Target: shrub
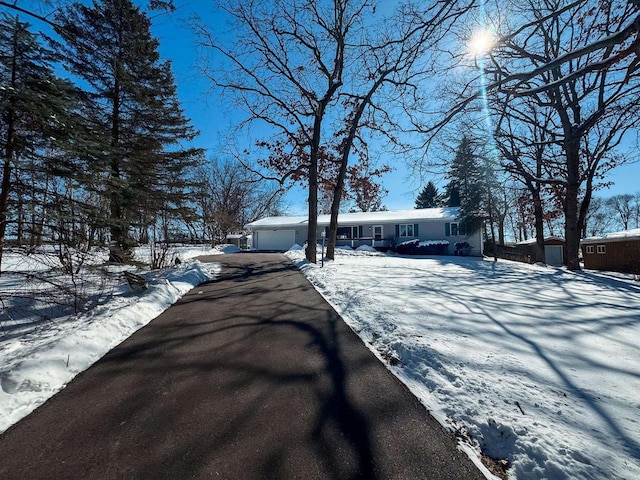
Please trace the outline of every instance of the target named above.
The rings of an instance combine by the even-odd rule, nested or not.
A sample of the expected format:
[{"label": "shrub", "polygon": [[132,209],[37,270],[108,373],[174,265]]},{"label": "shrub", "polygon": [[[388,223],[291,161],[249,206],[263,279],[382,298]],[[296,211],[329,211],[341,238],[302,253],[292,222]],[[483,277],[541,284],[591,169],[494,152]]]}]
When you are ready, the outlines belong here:
[{"label": "shrub", "polygon": [[458,242],[454,244],[454,255],[461,256],[468,256],[470,253],[472,248],[470,244],[466,242]]},{"label": "shrub", "polygon": [[395,249],[396,253],[407,255],[446,255],[447,253],[449,242],[445,240],[427,241],[422,241],[415,239],[398,244]]}]

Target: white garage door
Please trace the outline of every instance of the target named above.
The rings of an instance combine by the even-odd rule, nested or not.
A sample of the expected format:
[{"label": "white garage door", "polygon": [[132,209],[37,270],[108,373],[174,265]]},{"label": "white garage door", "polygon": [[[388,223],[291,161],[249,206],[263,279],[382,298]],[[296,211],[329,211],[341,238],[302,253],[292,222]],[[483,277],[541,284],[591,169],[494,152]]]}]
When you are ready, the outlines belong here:
[{"label": "white garage door", "polygon": [[547,265],[558,266],[563,266],[563,247],[560,245],[546,245],[545,248],[545,257]]},{"label": "white garage door", "polygon": [[258,236],[257,245],[254,247],[258,250],[270,250],[285,251],[295,244],[295,230],[271,230],[267,231],[258,231],[253,234]]}]

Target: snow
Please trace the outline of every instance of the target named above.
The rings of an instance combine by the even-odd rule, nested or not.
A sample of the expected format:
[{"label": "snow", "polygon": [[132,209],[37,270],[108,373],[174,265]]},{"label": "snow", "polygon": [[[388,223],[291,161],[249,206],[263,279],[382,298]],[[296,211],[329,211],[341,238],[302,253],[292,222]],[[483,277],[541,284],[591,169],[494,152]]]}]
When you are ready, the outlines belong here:
[{"label": "snow", "polygon": [[[532,245],[537,243],[537,239],[535,238],[529,238],[531,239],[520,241],[515,243],[515,245]],[[563,237],[555,236],[549,236],[544,238],[544,242],[551,241],[556,241],[565,242],[565,240]]]},{"label": "snow", "polygon": [[[302,246],[286,253],[388,368],[403,381],[442,425],[460,434],[460,447],[477,461],[478,452],[510,461],[509,479],[640,479],[640,286],[629,276],[599,272],[570,272],[561,268],[461,257],[392,257],[369,249],[336,250],[336,261],[325,262],[324,269],[305,261]],[[182,260],[182,264],[161,271],[141,272],[151,284],[147,291],[132,294],[120,276],[115,283],[95,283],[101,288],[91,306],[76,315],[51,316],[47,309],[48,321],[6,317],[4,304],[0,324],[0,432],[25,416],[112,348],[163,311],[194,286],[215,276],[220,265],[188,260],[194,256],[220,254],[234,249],[223,246],[213,249],[206,247],[184,248],[170,252]],[[21,288],[25,272],[49,272],[59,261],[47,251],[26,257],[8,250],[4,258],[0,289],[6,302],[6,292]],[[87,265],[100,265],[107,257],[102,250],[87,258]],[[138,260],[148,261],[152,252],[142,249],[135,252]]]},{"label": "snow", "polygon": [[[110,350],[160,314],[196,285],[215,277],[220,268],[219,264],[205,264],[189,258],[214,252],[207,247],[185,247],[171,250],[170,256],[182,258],[181,264],[165,270],[142,273],[149,283],[149,288],[141,293],[131,293],[121,275],[108,275],[112,283],[98,282],[90,283],[92,272],[86,272],[86,282],[97,287],[93,295],[96,299],[88,310],[72,315],[60,306],[47,309],[47,322],[28,317],[10,316],[12,299],[24,288],[24,274],[31,272],[47,272],[59,262],[47,251],[26,257],[18,252],[7,251],[3,259],[3,274],[0,278],[0,291],[4,297],[0,320],[0,427],[0,433],[38,407]],[[107,251],[98,251],[88,259],[90,264],[97,265],[107,259]],[[151,258],[151,250],[142,248],[136,251],[136,258],[141,261]],[[112,274],[128,267],[109,267]],[[45,291],[46,287],[33,284],[29,287]],[[60,282],[66,277],[57,274],[55,278]],[[41,314],[42,310],[34,307],[29,310]]]},{"label": "snow", "polygon": [[212,254],[222,254],[241,253],[241,249],[235,245],[231,244],[222,244],[220,245],[216,245],[211,253]]},{"label": "snow", "polygon": [[608,233],[602,236],[596,237],[590,237],[586,238],[581,241],[582,244],[595,243],[602,240],[617,240],[636,239],[640,238],[640,228],[636,229],[626,230],[623,231]]},{"label": "snow", "polygon": [[488,456],[509,460],[509,479],[640,479],[640,286],[631,279],[609,277],[593,272],[572,272],[559,268],[465,257],[431,257],[409,258],[359,252],[336,252],[336,260],[324,263],[324,268],[306,262],[301,252],[290,251],[286,253],[388,368],[404,382],[443,426],[460,434],[461,448],[475,458],[481,449]]},{"label": "snow", "polygon": [[410,245],[415,243],[416,245],[421,246],[430,246],[445,245],[449,245],[449,241],[445,240],[435,240],[419,241],[416,239],[412,240],[411,240],[403,242],[397,245],[398,246]]},{"label": "snow", "polygon": [[[372,212],[340,213],[338,217],[338,223],[341,225],[376,223],[396,223],[447,219],[454,220],[458,218],[460,213],[458,207],[447,207],[443,208],[416,209]],[[267,217],[250,223],[244,226],[247,229],[266,228],[281,228],[286,227],[293,228],[301,226],[306,226],[308,222],[308,216],[280,216],[278,217]],[[318,215],[318,226],[329,226],[330,222],[330,215]]]}]

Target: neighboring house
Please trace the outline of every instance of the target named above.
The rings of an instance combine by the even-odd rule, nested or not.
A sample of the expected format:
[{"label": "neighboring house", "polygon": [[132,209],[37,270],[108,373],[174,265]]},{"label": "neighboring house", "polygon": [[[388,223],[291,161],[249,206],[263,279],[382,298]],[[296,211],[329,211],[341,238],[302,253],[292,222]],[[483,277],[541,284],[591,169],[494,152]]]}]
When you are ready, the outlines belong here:
[{"label": "neighboring house", "polygon": [[610,233],[600,237],[592,237],[584,239],[580,242],[584,263],[584,267],[588,269],[614,271],[618,272],[640,274],[640,229],[632,229],[632,230]]},{"label": "neighboring house", "polygon": [[[481,229],[468,236],[459,220],[459,208],[440,208],[354,213],[344,213],[338,215],[337,246],[348,246],[356,248],[362,245],[368,245],[381,250],[386,250],[406,241],[416,239],[423,241],[449,241],[448,254],[454,254],[455,243],[466,242],[471,246],[470,255],[481,256],[483,246]],[[245,225],[245,229],[252,232],[252,250],[286,251],[294,244],[303,245],[307,240],[307,216],[296,216],[294,217],[268,217]],[[330,215],[318,215],[318,241],[321,241],[321,232],[328,232]]]},{"label": "neighboring house", "polygon": [[[545,261],[547,265],[558,266],[566,265],[567,261],[567,257],[566,242],[564,238],[555,236],[549,236],[544,238]],[[535,257],[533,249],[536,243],[536,239],[534,238],[529,240],[518,242],[515,245],[521,250],[526,250],[528,255],[533,259]]]}]

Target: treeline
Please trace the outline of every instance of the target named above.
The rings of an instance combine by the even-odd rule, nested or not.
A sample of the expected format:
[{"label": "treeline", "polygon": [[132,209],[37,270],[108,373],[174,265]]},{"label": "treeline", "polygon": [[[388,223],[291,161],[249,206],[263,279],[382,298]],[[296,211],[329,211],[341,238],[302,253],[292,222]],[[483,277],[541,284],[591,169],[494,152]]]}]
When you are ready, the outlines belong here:
[{"label": "treeline", "polygon": [[[31,26],[18,14],[0,13],[0,150],[2,157],[2,182],[0,188],[0,257],[8,244],[33,248],[52,243],[63,249],[86,251],[96,245],[109,245],[110,261],[125,262],[131,259],[131,248],[136,243],[169,238],[176,224],[195,224],[201,219],[192,198],[205,187],[195,174],[195,168],[203,164],[204,151],[186,146],[198,135],[180,108],[170,62],[160,58],[157,41],[150,33],[151,24],[148,15],[129,0],[100,0],[89,6],[74,2],[51,18],[56,31],[49,36],[34,33]],[[62,78],[63,70],[72,80]]]},{"label": "treeline", "polygon": [[[414,208],[459,207],[466,231],[484,228],[484,235],[489,244],[505,245],[505,238],[523,241],[537,238],[537,225],[541,226],[542,236],[564,236],[565,228],[564,206],[566,192],[562,185],[557,184],[541,185],[535,195],[504,168],[504,163],[497,163],[491,153],[491,147],[479,137],[463,135],[461,140],[442,165],[446,184],[441,192],[433,181],[429,181],[416,197]],[[635,194],[622,194],[606,197],[595,195],[591,198],[581,226],[580,238],[602,235],[613,231],[640,228],[640,192]],[[538,261],[544,261],[544,247],[536,253]]]}]

